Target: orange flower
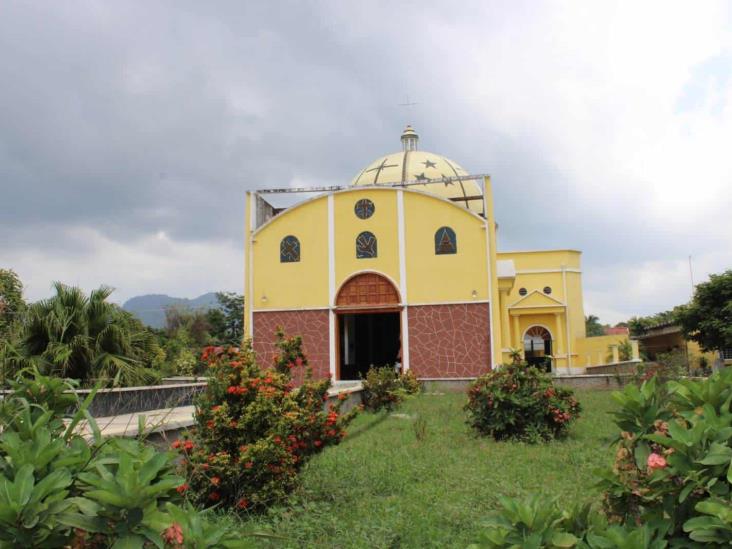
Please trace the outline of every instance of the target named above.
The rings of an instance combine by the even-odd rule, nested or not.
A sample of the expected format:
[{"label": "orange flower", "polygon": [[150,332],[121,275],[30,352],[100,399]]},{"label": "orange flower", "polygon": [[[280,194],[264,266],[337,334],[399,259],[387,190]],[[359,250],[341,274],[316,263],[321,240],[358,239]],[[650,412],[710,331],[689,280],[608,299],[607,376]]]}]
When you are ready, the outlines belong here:
[{"label": "orange flower", "polygon": [[210,479],[211,484],[215,486],[219,486],[221,480],[220,477],[216,476],[215,476]]},{"label": "orange flower", "polygon": [[187,483],[184,483],[182,484],[176,488],[176,490],[179,494],[183,494],[184,492],[188,490],[189,486]]},{"label": "orange flower", "polygon": [[178,523],[174,523],[165,530],[162,535],[163,540],[169,544],[173,544],[178,546],[182,546],[184,540],[181,525]]}]

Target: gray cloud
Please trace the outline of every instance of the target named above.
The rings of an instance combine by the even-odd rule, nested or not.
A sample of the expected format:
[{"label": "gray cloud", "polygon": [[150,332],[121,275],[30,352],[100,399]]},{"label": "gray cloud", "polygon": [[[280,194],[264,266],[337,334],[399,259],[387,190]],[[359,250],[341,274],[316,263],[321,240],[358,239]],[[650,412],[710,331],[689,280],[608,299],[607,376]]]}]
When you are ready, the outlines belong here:
[{"label": "gray cloud", "polygon": [[[101,2],[27,3],[5,2],[0,19],[0,148],[0,229],[4,235],[0,260],[20,262],[34,298],[48,291],[24,253],[34,251],[34,262],[51,256],[94,267],[102,283],[113,277],[123,293],[167,290],[169,281],[155,278],[155,264],[148,265],[151,276],[131,282],[98,266],[100,240],[88,244],[70,229],[89,227],[111,242],[134,243],[163,232],[170,247],[219,242],[223,262],[236,262],[241,244],[243,193],[246,189],[292,184],[345,184],[371,159],[399,148],[398,137],[405,122],[415,123],[425,149],[447,155],[471,171],[492,173],[502,248],[574,247],[585,250],[586,285],[598,307],[617,317],[669,307],[682,298],[678,289],[612,312],[608,304],[624,290],[618,271],[644,263],[683,259],[690,253],[708,256],[730,244],[730,237],[702,222],[675,229],[673,218],[659,220],[655,209],[657,182],[604,164],[582,164],[581,150],[596,156],[598,142],[611,148],[630,127],[613,128],[614,119],[628,108],[596,83],[611,71],[612,59],[584,59],[585,36],[560,38],[552,6],[534,9],[535,3],[466,3],[458,11],[442,3],[217,2],[105,3]],[[187,277],[179,292],[206,291],[206,272],[191,258],[180,265],[201,275]],[[554,111],[566,110],[580,121],[559,133]],[[215,282],[239,288],[239,271]],[[585,132],[577,131],[587,108],[593,121]],[[710,263],[704,268],[719,269],[729,257]],[[419,105],[401,108],[407,96]],[[589,19],[600,26],[603,13]],[[684,102],[698,106],[698,96]]]}]

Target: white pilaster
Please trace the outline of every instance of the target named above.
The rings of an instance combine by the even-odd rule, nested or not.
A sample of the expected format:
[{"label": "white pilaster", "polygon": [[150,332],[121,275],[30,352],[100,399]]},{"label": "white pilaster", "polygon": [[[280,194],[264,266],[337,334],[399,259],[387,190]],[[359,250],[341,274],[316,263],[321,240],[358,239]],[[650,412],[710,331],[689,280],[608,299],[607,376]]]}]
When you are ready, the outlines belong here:
[{"label": "white pilaster", "polygon": [[404,194],[402,190],[397,190],[398,239],[400,291],[403,307],[401,312],[402,340],[402,365],[403,371],[408,371],[410,366],[409,357],[409,333],[408,310],[407,283],[406,254],[405,222],[404,205]]},{"label": "white pilaster", "polygon": [[335,305],[335,242],[334,195],[330,194],[327,199],[328,211],[328,271],[329,293],[329,370],[332,377],[335,381],[337,364],[336,349],[336,321],[334,309]]}]

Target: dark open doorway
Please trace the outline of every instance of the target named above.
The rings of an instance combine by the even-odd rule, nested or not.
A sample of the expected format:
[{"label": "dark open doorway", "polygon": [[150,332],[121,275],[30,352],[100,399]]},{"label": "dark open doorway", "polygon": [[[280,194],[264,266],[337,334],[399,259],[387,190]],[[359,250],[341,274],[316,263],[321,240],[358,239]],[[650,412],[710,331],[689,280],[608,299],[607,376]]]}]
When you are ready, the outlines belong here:
[{"label": "dark open doorway", "polygon": [[340,380],[359,380],[359,374],[364,377],[371,366],[393,366],[399,359],[401,325],[399,312],[380,312],[372,313],[338,314]]},{"label": "dark open doorway", "polygon": [[548,372],[551,372],[551,363],[552,345],[551,334],[545,328],[538,326],[534,326],[527,331],[524,337],[524,353],[526,362],[530,365]]}]

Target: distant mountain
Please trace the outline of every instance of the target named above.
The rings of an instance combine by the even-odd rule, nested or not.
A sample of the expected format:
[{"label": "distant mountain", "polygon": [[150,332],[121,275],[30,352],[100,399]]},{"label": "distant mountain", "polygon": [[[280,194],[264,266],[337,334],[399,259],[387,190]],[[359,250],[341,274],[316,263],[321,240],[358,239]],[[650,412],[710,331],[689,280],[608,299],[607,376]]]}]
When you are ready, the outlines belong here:
[{"label": "distant mountain", "polygon": [[133,297],[126,301],[123,305],[123,309],[134,314],[145,324],[154,328],[161,328],[165,326],[165,309],[171,306],[175,306],[187,308],[193,310],[199,309],[206,310],[219,307],[215,292],[210,292],[193,299],[171,297],[164,294],[151,294]]}]

